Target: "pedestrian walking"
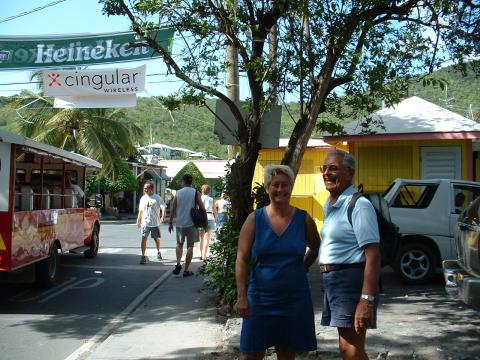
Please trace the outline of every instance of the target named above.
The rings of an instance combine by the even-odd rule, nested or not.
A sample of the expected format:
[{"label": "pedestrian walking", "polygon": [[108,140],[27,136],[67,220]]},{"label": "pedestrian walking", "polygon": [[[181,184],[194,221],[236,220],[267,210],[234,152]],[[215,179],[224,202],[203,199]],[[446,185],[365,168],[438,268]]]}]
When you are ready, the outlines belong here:
[{"label": "pedestrian walking", "polygon": [[136,223],[139,228],[141,228],[141,250],[142,254],[140,263],[145,265],[148,261],[148,257],[146,255],[146,245],[149,234],[155,241],[157,252],[157,259],[162,260],[162,256],[160,250],[160,243],[161,239],[160,228],[160,224],[165,221],[166,209],[166,205],[163,199],[160,195],[154,193],[154,185],[152,181],[147,181],[143,186],[144,194],[140,199],[138,215]]},{"label": "pedestrian walking", "polygon": [[270,204],[251,213],[242,227],[239,238],[236,265],[236,282],[238,295],[235,307],[238,314],[243,317],[240,342],[241,360],[250,360],[263,359],[266,349],[273,346],[276,351],[278,359],[295,359],[295,352],[314,351],[317,347],[313,308],[309,285],[306,273],[318,255],[319,237],[314,221],[306,212],[290,205],[290,198],[294,183],[294,173],[287,165],[272,165],[265,168],[265,187],[270,199]]},{"label": "pedestrian walking", "polygon": [[378,289],[381,259],[379,249],[379,234],[376,214],[372,204],[364,197],[358,198],[352,213],[352,220],[351,225],[348,218],[348,207],[352,196],[355,192],[353,182],[355,171],[355,160],[351,154],[338,150],[333,150],[328,153],[321,170],[326,189],[330,194],[324,206],[324,221],[321,233],[321,243],[319,261],[323,279],[324,293],[324,301],[321,325],[337,327],[339,336],[339,348],[343,359],[368,359],[365,349],[365,344],[367,329],[376,328],[376,324],[378,300]]},{"label": "pedestrian walking", "polygon": [[200,246],[201,260],[207,260],[209,255],[209,245],[212,238],[213,230],[214,232],[216,227],[215,223],[214,208],[214,203],[213,198],[209,196],[211,188],[208,184],[204,184],[201,189],[201,199],[203,203],[207,213],[207,224],[206,228],[199,228],[200,238]]},{"label": "pedestrian walking", "polygon": [[227,221],[228,219],[228,212],[230,209],[231,204],[229,203],[231,202],[226,199],[226,194],[222,193],[220,199],[215,202],[214,209],[214,214],[216,218],[216,223],[218,227],[223,227]]},{"label": "pedestrian walking", "polygon": [[192,220],[190,213],[191,208],[196,205],[205,212],[205,208],[202,201],[199,193],[191,186],[193,179],[191,174],[185,174],[182,178],[182,188],[176,192],[172,210],[170,215],[169,228],[170,234],[173,229],[173,223],[175,218],[176,232],[176,256],[177,262],[172,274],[178,275],[182,268],[181,261],[183,254],[183,249],[185,241],[187,242],[187,249],[185,257],[185,267],[183,275],[185,277],[193,275],[193,272],[189,269],[193,255],[193,249],[195,242],[199,242],[199,233]]}]

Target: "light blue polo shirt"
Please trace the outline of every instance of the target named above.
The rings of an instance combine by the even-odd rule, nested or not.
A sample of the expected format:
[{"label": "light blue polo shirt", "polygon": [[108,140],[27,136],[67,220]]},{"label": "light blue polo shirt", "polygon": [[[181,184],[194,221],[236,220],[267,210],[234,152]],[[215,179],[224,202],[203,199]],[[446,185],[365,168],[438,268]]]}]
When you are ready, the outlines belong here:
[{"label": "light blue polo shirt", "polygon": [[376,214],[372,204],[366,198],[362,197],[358,198],[352,213],[352,221],[353,227],[349,224],[347,212],[349,203],[355,190],[353,185],[349,187],[340,195],[335,204],[330,205],[330,196],[327,200],[324,206],[324,221],[321,233],[321,243],[319,261],[320,264],[345,264],[361,262],[365,262],[365,257],[362,247],[371,243],[379,243],[379,235]]}]

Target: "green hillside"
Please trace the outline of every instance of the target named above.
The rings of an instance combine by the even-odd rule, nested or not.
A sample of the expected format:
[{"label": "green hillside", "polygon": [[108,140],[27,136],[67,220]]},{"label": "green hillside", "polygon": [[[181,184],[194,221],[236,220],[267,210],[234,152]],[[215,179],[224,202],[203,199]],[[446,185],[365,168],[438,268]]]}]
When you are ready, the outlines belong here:
[{"label": "green hillside", "polygon": [[[181,147],[214,155],[225,158],[227,154],[226,146],[219,143],[217,136],[213,134],[214,122],[214,116],[205,108],[199,108],[191,106],[185,106],[182,110],[169,113],[156,98],[140,97],[136,107],[126,110],[126,121],[134,122],[144,130],[144,135],[142,145],[147,145],[150,140],[150,128],[155,142],[175,147]],[[409,88],[408,96],[416,95],[440,106],[445,107],[463,116],[470,117],[470,106],[474,115],[480,112],[480,81],[470,74],[465,77],[449,68],[445,68],[434,73],[434,77],[446,80],[448,84],[444,91],[438,85],[424,87],[421,82],[416,83]],[[0,129],[6,129],[13,130],[16,123],[23,120],[17,115],[15,110],[5,106],[12,99],[0,96]],[[294,119],[298,118],[299,108],[298,104],[290,103],[287,111],[285,107],[282,112],[281,137],[288,137],[294,126]],[[210,107],[215,108],[214,103],[212,99]]]}]

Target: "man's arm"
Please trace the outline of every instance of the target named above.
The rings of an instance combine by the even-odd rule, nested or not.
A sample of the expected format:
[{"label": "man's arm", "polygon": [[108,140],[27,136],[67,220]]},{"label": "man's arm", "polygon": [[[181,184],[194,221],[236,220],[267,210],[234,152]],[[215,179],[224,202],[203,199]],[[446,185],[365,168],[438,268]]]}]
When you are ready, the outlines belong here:
[{"label": "man's arm", "polygon": [[139,227],[141,226],[141,220],[143,215],[143,211],[141,210],[140,211],[139,209],[137,218],[136,222],[138,228]]},{"label": "man's arm", "polygon": [[174,197],[173,201],[173,206],[170,214],[169,227],[168,229],[170,233],[173,229],[173,223],[176,213],[177,202],[177,198],[175,197]]},{"label": "man's arm", "polygon": [[[370,295],[374,295],[377,293],[381,267],[381,258],[378,243],[371,243],[373,244],[368,244],[363,247],[364,253],[365,253],[366,263],[364,271],[364,278],[362,290],[362,294]],[[373,318],[374,302],[364,299],[359,299],[356,309],[355,316],[355,329],[358,334],[365,329],[369,328],[372,324]]]}]

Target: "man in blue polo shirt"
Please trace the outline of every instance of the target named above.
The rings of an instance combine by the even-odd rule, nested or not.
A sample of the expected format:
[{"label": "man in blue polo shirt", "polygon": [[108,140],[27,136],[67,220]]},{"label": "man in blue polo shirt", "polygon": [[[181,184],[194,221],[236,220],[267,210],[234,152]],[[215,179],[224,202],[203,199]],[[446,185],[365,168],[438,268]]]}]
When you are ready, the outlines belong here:
[{"label": "man in blue polo shirt", "polygon": [[365,349],[365,341],[367,328],[376,328],[376,313],[378,302],[378,287],[380,271],[379,233],[375,211],[371,203],[363,197],[358,198],[352,213],[352,226],[349,221],[347,213],[349,203],[355,191],[353,184],[355,169],[355,160],[351,154],[338,150],[333,150],[328,153],[325,161],[321,169],[325,186],[330,195],[325,204],[324,209],[325,216],[321,236],[321,244],[319,260],[323,278],[324,292],[324,305],[321,324],[325,326],[332,326],[337,327],[339,335],[339,347],[343,359],[368,359]]}]

